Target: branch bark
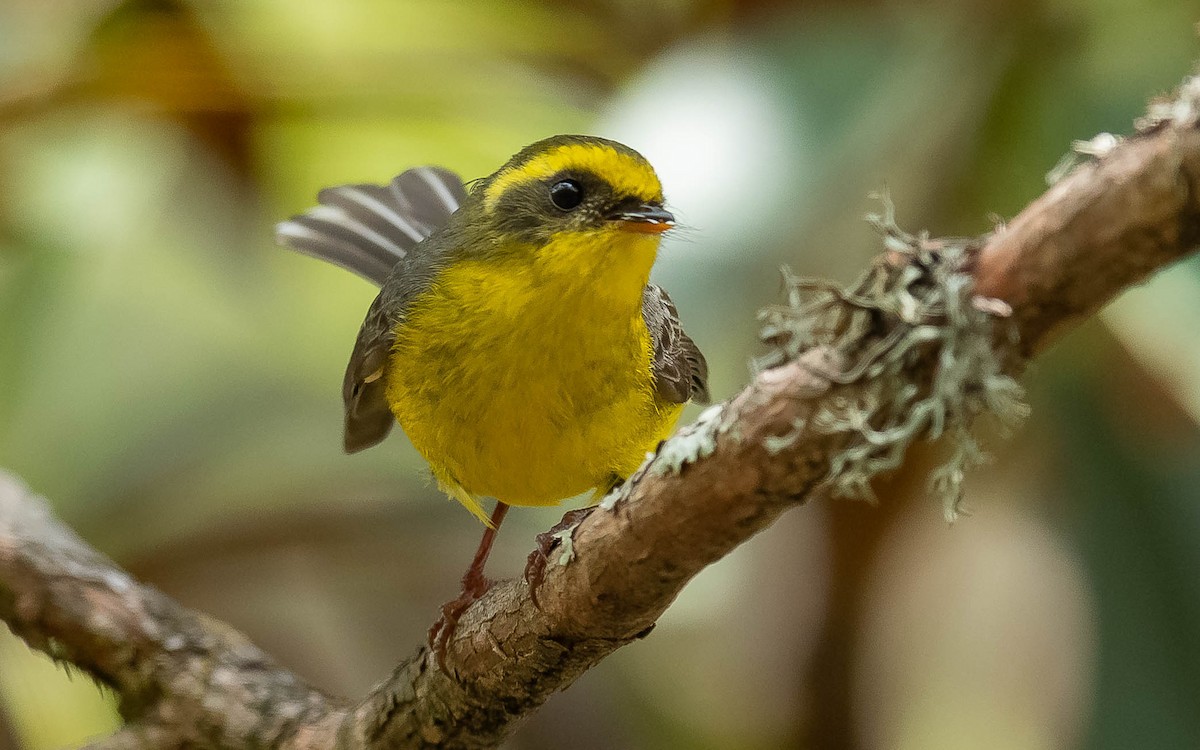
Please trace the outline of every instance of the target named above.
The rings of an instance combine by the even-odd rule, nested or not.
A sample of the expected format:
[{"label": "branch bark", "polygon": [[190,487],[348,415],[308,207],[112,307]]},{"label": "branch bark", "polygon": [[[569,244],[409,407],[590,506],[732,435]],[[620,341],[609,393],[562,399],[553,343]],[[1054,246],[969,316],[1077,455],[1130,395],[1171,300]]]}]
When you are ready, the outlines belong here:
[{"label": "branch bark", "polygon": [[[183,607],[131,578],[53,517],[43,502],[12,477],[0,475],[0,617],[27,643],[88,672],[119,695],[127,727],[94,747],[115,748],[217,747],[222,748],[484,748],[496,746],[520,720],[612,651],[645,635],[691,577],[819,490],[839,446],[836,436],[802,433],[782,446],[779,441],[837,386],[800,358],[761,373],[741,393],[671,439],[619,494],[570,530],[540,584],[536,606],[524,581],[503,581],[465,612],[447,652],[448,675],[437,668],[427,648],[421,647],[360,702],[340,701],[311,688],[226,625]],[[1198,247],[1200,230],[1200,132],[1197,128],[1200,83],[1190,80],[1172,112],[1094,162],[1084,164],[1032,203],[1006,227],[984,240],[971,266],[978,294],[1010,304],[1018,339],[997,339],[998,354],[1016,372],[1063,328],[1093,313],[1119,291]],[[917,359],[905,374],[914,384],[927,380],[934,363]]]}]

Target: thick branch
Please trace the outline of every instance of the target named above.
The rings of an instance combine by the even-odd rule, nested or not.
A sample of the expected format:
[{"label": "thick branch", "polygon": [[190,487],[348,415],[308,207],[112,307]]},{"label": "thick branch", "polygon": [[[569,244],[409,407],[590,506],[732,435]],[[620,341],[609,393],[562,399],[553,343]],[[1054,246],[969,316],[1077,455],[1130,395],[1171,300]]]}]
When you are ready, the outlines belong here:
[{"label": "thick branch", "polygon": [[[131,726],[101,745],[114,748],[203,746],[292,748],[493,747],[522,718],[616,648],[645,635],[691,577],[772,522],[783,511],[807,500],[830,471],[830,460],[839,446],[836,436],[802,432],[781,443],[834,387],[801,359],[761,373],[744,391],[672,439],[617,497],[589,515],[566,537],[571,548],[555,551],[534,605],[524,582],[503,581],[465,613],[446,657],[451,677],[439,670],[423,647],[362,701],[349,706],[315,692],[224,625],[183,609],[156,591],[136,583],[52,518],[39,500],[9,478],[0,487],[0,616],[31,645],[80,666],[116,690]],[[1158,125],[1058,183],[985,243],[973,261],[978,293],[1010,304],[1020,341],[1006,355],[1016,370],[1061,328],[1095,311],[1119,291],[1196,248],[1200,230],[1200,136],[1194,119]],[[917,360],[906,375],[919,384],[935,363]]]},{"label": "thick branch", "polygon": [[981,295],[1003,299],[1012,306],[1020,335],[1020,353],[1027,358],[1043,348],[1055,332],[1095,312],[1122,290],[1144,279],[1148,274],[1195,250],[1200,238],[1200,135],[1194,122],[1188,127],[1165,127],[1122,144],[1097,163],[1084,165],[1038,198],[986,244],[977,261],[976,288]]}]

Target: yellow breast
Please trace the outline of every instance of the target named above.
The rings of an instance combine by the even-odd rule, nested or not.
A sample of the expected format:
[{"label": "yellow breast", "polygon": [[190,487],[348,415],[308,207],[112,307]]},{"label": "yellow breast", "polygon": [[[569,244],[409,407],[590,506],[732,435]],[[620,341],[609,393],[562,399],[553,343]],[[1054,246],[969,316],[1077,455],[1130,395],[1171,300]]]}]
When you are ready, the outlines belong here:
[{"label": "yellow breast", "polygon": [[651,367],[652,343],[641,313],[642,294],[657,247],[657,239],[625,233],[594,233],[563,238],[534,254],[512,253],[500,258],[458,261],[439,273],[432,287],[414,302],[397,328],[393,350],[386,373],[388,402],[407,435],[429,463],[441,486],[482,517],[476,497],[489,496],[513,505],[549,505],[629,475],[674,425],[682,408],[656,398]]}]

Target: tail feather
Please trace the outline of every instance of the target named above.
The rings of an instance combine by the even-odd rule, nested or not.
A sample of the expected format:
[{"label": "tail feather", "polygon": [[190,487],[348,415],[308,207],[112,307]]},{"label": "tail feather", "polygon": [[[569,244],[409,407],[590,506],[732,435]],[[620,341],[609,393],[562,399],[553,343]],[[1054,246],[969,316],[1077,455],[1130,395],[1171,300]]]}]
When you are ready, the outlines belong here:
[{"label": "tail feather", "polygon": [[318,194],[318,202],[343,210],[350,216],[379,231],[406,238],[415,243],[427,236],[430,230],[420,221],[415,219],[404,205],[394,200],[392,192],[384,187],[368,184],[358,184],[323,189]]},{"label": "tail feather", "polygon": [[388,186],[357,184],[324,189],[318,195],[318,206],[277,225],[275,241],[303,253],[322,259],[349,270],[380,286],[400,258],[448,221],[450,216],[466,198],[466,190],[460,178],[450,171],[435,167],[421,167],[406,171],[394,178]]},{"label": "tail feather", "polygon": [[370,243],[361,243],[358,235],[350,229],[324,222],[302,215],[276,225],[276,243],[288,246],[297,251],[326,261],[346,269],[380,285],[396,262],[397,258],[378,252],[378,248]]},{"label": "tail feather", "polygon": [[403,204],[411,208],[414,215],[434,218],[445,212],[451,213],[466,200],[465,186],[456,176],[453,180],[445,179],[452,174],[437,168],[417,168],[398,175],[389,186],[392,192]]}]

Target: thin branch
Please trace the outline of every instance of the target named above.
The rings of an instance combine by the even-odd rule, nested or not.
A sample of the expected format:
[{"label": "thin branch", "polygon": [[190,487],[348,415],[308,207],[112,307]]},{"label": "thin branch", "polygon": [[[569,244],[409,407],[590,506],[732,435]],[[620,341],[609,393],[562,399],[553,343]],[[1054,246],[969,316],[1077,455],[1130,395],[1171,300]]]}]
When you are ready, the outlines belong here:
[{"label": "thin branch", "polygon": [[[0,617],[30,645],[85,670],[118,693],[128,727],[95,747],[342,748],[492,748],[542,702],[620,646],[644,636],[691,578],[795,506],[820,493],[848,440],[842,432],[802,429],[834,399],[850,400],[864,392],[858,383],[837,384],[837,357],[817,347],[759,374],[742,392],[675,436],[617,493],[565,534],[538,590],[536,606],[524,581],[502,581],[464,614],[447,654],[449,675],[440,671],[424,646],[357,704],[332,699],[306,685],[227,626],[183,607],[132,579],[51,516],[43,502],[14,479],[0,476]],[[1196,127],[1200,85],[1193,78],[1162,117],[1134,137],[1070,173],[1001,230],[975,247],[969,265],[986,308],[1011,307],[1017,338],[996,337],[997,355],[1016,373],[1056,332],[1097,310],[1116,293],[1196,248],[1200,233],[1200,133]],[[913,357],[894,384],[897,391],[931,381],[939,364],[928,357]],[[856,429],[871,436],[876,426],[863,422]],[[876,330],[873,342],[891,334]]]}]

